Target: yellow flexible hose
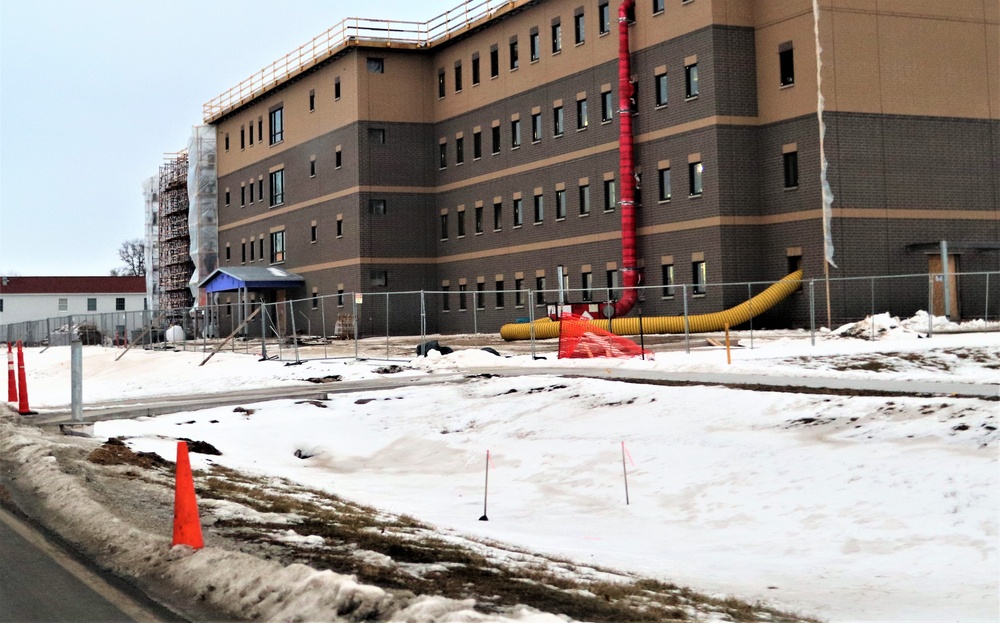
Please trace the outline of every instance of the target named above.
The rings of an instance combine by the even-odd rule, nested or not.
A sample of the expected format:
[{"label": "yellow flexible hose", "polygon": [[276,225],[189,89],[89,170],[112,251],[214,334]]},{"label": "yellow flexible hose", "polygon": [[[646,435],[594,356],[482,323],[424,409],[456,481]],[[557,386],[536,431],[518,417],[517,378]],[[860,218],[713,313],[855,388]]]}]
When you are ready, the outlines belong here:
[{"label": "yellow flexible hose", "polygon": [[[783,278],[752,298],[724,311],[688,316],[688,332],[703,332],[722,330],[727,323],[730,327],[735,327],[768,310],[788,296],[798,288],[803,274],[802,270],[798,270]],[[546,317],[531,323],[514,323],[503,325],[500,331],[500,336],[507,341],[530,339],[533,326],[535,339],[555,338],[559,336],[560,323]],[[660,334],[685,333],[684,316],[642,317],[642,331],[647,334]],[[638,317],[613,318],[610,328],[608,319],[597,319],[590,321],[592,325],[619,335],[636,335],[640,333]]]}]

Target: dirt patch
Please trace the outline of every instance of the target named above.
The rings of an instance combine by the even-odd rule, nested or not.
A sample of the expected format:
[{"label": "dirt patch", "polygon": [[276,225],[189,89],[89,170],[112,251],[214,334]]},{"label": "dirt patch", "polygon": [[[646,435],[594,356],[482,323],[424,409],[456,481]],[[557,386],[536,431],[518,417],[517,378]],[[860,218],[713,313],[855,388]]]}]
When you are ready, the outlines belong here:
[{"label": "dirt patch", "polygon": [[187,442],[189,452],[194,453],[210,455],[221,456],[222,452],[220,451],[210,443],[203,441],[198,441],[185,438],[180,438],[178,439]]},{"label": "dirt patch", "polygon": [[328,405],[318,400],[304,400],[302,401],[296,401],[295,404],[310,404],[317,407],[322,408],[328,408]]},{"label": "dirt patch", "polygon": [[253,409],[249,409],[239,406],[235,408],[234,407],[233,412],[246,414],[246,416],[252,415],[256,411]]},{"label": "dirt patch", "polygon": [[381,367],[375,369],[374,372],[380,374],[394,374],[402,372],[406,369],[398,365],[390,365]]},{"label": "dirt patch", "polygon": [[133,465],[144,469],[165,468],[173,468],[175,464],[152,452],[134,452],[119,439],[111,438],[100,447],[91,452],[86,459],[90,462],[101,465]]},{"label": "dirt patch", "polygon": [[305,379],[305,381],[317,384],[325,384],[329,383],[338,382],[342,380],[342,376],[338,375],[328,375],[321,377],[313,377]]}]

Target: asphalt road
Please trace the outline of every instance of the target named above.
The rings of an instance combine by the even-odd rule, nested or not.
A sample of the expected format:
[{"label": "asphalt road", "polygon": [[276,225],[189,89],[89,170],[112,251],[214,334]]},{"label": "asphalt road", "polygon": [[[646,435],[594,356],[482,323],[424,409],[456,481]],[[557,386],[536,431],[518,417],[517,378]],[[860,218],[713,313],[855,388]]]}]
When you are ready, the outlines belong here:
[{"label": "asphalt road", "polygon": [[97,573],[89,569],[31,527],[5,510],[0,508],[0,612],[0,623],[41,622],[104,623],[127,622],[147,623],[182,620],[166,612],[152,613],[144,598],[136,598],[111,584]]}]

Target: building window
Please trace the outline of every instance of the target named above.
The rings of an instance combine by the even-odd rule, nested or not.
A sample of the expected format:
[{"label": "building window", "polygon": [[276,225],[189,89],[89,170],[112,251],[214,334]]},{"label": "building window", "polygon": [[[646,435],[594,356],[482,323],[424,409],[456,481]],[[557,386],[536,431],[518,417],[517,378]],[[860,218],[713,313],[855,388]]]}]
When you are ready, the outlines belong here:
[{"label": "building window", "polygon": [[246,204],[246,187],[245,185],[241,185],[241,207],[244,207]]},{"label": "building window", "polygon": [[559,220],[565,219],[566,215],[566,193],[565,189],[555,190],[555,203],[556,219]]},{"label": "building window", "polygon": [[659,184],[659,201],[669,201],[671,198],[671,179],[670,168],[664,168],[658,170]]},{"label": "building window", "polygon": [[581,287],[582,291],[581,295],[583,302],[588,302],[592,300],[593,278],[591,272],[587,271],[588,272],[582,272],[581,277]]},{"label": "building window", "polygon": [[666,106],[668,103],[668,88],[667,75],[666,73],[655,76],[655,98],[656,106]]},{"label": "building window", "polygon": [[460,137],[456,139],[456,164],[460,165],[464,163],[464,137]]},{"label": "building window", "polygon": [[245,241],[244,240],[241,244],[241,263],[245,264],[247,261],[247,246]]},{"label": "building window", "polygon": [[697,97],[699,93],[698,76],[698,68],[697,63],[685,66],[686,98],[690,99]]},{"label": "building window", "polygon": [[585,98],[577,101],[577,129],[585,129],[588,125],[588,112],[587,101]]},{"label": "building window", "polygon": [[445,97],[446,84],[445,79],[445,72],[444,68],[439,68],[438,73],[438,97],[441,98]]},{"label": "building window", "polygon": [[534,196],[534,223],[537,224],[542,223],[544,219],[544,196],[540,194]]},{"label": "building window", "polygon": [[564,115],[562,106],[557,106],[553,108],[554,132],[554,137],[562,136],[564,132]]},{"label": "building window", "polygon": [[660,13],[664,11],[664,0],[652,0],[652,10],[654,15]]},{"label": "building window", "polygon": [[311,305],[312,309],[319,309],[319,298],[318,291],[313,291],[311,294]]},{"label": "building window", "polygon": [[784,187],[789,189],[798,187],[798,174],[797,151],[792,151],[783,154],[784,176]]},{"label": "building window", "polygon": [[230,203],[230,191],[227,189],[225,192],[225,206],[229,207]]},{"label": "building window", "polygon": [[662,298],[670,298],[674,297],[675,288],[674,287],[675,283],[674,266],[673,264],[662,264],[662,285],[663,283],[662,294]]},{"label": "building window", "polygon": [[540,113],[536,113],[531,116],[532,124],[532,140],[535,144],[540,141],[542,137],[542,122]]},{"label": "building window", "polygon": [[447,166],[447,143],[442,141],[439,145],[439,168],[444,170]]},{"label": "building window", "polygon": [[793,49],[790,42],[782,45],[782,49],[779,52],[780,78],[780,86],[788,86],[794,84],[794,64]]},{"label": "building window", "polygon": [[523,282],[524,282],[523,278],[517,278],[514,285],[515,307],[523,307]]},{"label": "building window", "polygon": [[476,206],[475,209],[474,221],[475,233],[479,234],[483,233],[483,206]]},{"label": "building window", "polygon": [[[790,274],[799,270],[802,269],[802,256],[799,254],[787,256],[787,274]],[[804,287],[802,281],[799,280],[796,292],[802,292]]]},{"label": "building window", "polygon": [[494,228],[493,226],[494,231],[500,231],[502,228],[502,203],[498,202],[493,204]]},{"label": "building window", "polygon": [[336,237],[340,239],[343,235],[343,217],[338,215],[336,223]]},{"label": "building window", "polygon": [[540,57],[540,45],[538,32],[535,30],[529,34],[529,43],[530,61],[533,62],[538,61]]},{"label": "building window", "polygon": [[342,165],[342,151],[338,148],[335,153],[335,168],[340,169]]},{"label": "building window", "polygon": [[472,57],[471,71],[472,73],[472,82],[473,86],[480,84],[480,60],[478,54]]},{"label": "building window", "polygon": [[344,290],[341,286],[337,291],[337,307],[344,307]]},{"label": "building window", "polygon": [[608,2],[604,2],[598,6],[599,16],[599,34],[602,35],[610,33],[610,12]]},{"label": "building window", "polygon": [[476,306],[477,310],[485,310],[485,283],[479,282],[476,287],[477,287],[475,298]]},{"label": "building window", "polygon": [[270,233],[271,241],[271,247],[270,264],[285,262],[285,231],[279,231]]},{"label": "building window", "polygon": [[310,231],[310,238],[311,242],[315,243],[317,240],[317,225],[315,224],[311,224]]},{"label": "building window", "polygon": [[536,276],[536,298],[535,302],[536,306],[545,306],[545,291],[546,285],[544,276]]},{"label": "building window", "polygon": [[386,130],[383,128],[369,128],[368,132],[369,136],[369,141],[376,144],[385,144],[387,140],[386,135]]},{"label": "building window", "polygon": [[465,212],[460,210],[457,214],[457,235],[460,239],[465,236]]},{"label": "building window", "polygon": [[517,198],[513,200],[513,223],[514,227],[520,227],[523,223],[523,203],[521,198]]},{"label": "building window", "polygon": [[116,301],[115,306],[116,311],[125,311],[126,308],[125,299],[124,297],[116,297]]},{"label": "building window", "polygon": [[338,76],[335,80],[334,88],[335,102],[341,98],[341,84],[340,79]]},{"label": "building window", "polygon": [[447,240],[449,231],[448,224],[448,213],[442,213],[440,216],[441,236],[441,240]]},{"label": "building window", "polygon": [[499,125],[497,125],[492,127],[492,154],[496,155],[500,153],[500,129]]},{"label": "building window", "polygon": [[482,141],[481,132],[476,131],[473,135],[473,155],[474,159],[480,159],[482,156]]},{"label": "building window", "polygon": [[264,238],[262,234],[258,241],[259,243],[259,257],[262,262],[264,258]]},{"label": "building window", "polygon": [[519,64],[518,59],[518,43],[516,37],[513,37],[509,44],[509,66],[511,71],[518,69]]},{"label": "building window", "polygon": [[270,206],[276,206],[284,203],[284,188],[283,183],[284,173],[283,169],[270,173]]},{"label": "building window", "polygon": [[577,45],[584,43],[585,39],[585,21],[583,11],[574,16],[574,29],[575,35],[574,40]]},{"label": "building window", "polygon": [[256,248],[254,243],[252,239],[249,244],[250,254],[250,258],[249,258],[251,262],[255,261],[256,257],[255,252],[256,252]]},{"label": "building window", "polygon": [[584,184],[579,187],[579,209],[580,215],[588,215],[590,212],[590,189],[588,184]]},{"label": "building window", "polygon": [[[254,145],[254,127],[252,123],[249,126],[249,145],[252,146]],[[262,135],[261,137],[261,141],[263,139]]]},{"label": "building window", "polygon": [[692,262],[693,280],[693,293],[696,295],[704,295],[707,291],[707,269],[705,261],[697,261]]},{"label": "building window", "polygon": [[609,122],[613,119],[612,106],[612,93],[608,91],[601,94],[601,118],[602,122]]},{"label": "building window", "polygon": [[249,193],[249,203],[252,204],[254,203],[255,197],[254,185],[252,181],[250,182],[249,188],[250,192]]},{"label": "building window", "polygon": [[498,309],[504,307],[504,280],[497,280],[495,283],[495,305]]},{"label": "building window", "polygon": [[459,60],[455,65],[454,70],[455,92],[457,93],[462,91],[463,87],[462,70],[461,63]]},{"label": "building window", "polygon": [[240,144],[241,150],[245,149],[245,127],[241,125],[240,132]]},{"label": "building window", "polygon": [[376,215],[385,215],[387,212],[387,201],[384,199],[369,199],[369,210],[371,214]]},{"label": "building window", "polygon": [[309,94],[309,111],[312,112],[315,110],[315,91],[311,90]]},{"label": "building window", "polygon": [[97,298],[87,298],[87,311],[97,311]]},{"label": "building window", "polygon": [[459,284],[459,311],[465,311],[467,308],[467,284]]},{"label": "building window", "polygon": [[[258,181],[258,196],[261,201],[263,201],[263,195],[264,197],[263,188],[263,180],[262,175],[261,177]],[[251,180],[251,187],[253,183]]]},{"label": "building window", "polygon": [[314,160],[310,160],[310,177],[315,177],[316,173],[316,161]]},{"label": "building window", "polygon": [[226,261],[230,261],[231,259],[231,249],[229,244],[227,243],[226,247],[225,248],[225,257]]},{"label": "building window", "polygon": [[450,285],[442,285],[442,311],[450,311]]},{"label": "building window", "polygon": [[226,152],[228,152],[230,148],[230,139],[228,131],[224,136],[224,147]]},{"label": "building window", "polygon": [[552,54],[560,53],[562,44],[561,39],[561,24],[557,22],[552,24],[551,28],[551,32]]},{"label": "building window", "polygon": [[615,269],[610,269],[606,271],[607,295],[608,300],[616,300],[620,294],[618,291],[618,271]]},{"label": "building window", "polygon": [[490,53],[490,72],[491,78],[497,78],[499,75],[499,56],[498,47],[495,43],[491,48]]},{"label": "building window", "polygon": [[693,162],[689,164],[689,196],[700,196],[703,191],[703,174],[704,168],[702,162]]},{"label": "building window", "polygon": [[384,73],[384,59],[376,57],[367,57],[367,69],[369,73],[373,73],[380,74]]},{"label": "building window", "polygon": [[58,298],[58,311],[68,311],[68,298]]},{"label": "building window", "polygon": [[380,287],[384,288],[388,287],[388,273],[384,270],[371,271],[370,276],[372,287]]},{"label": "building window", "polygon": [[520,119],[511,121],[511,146],[513,150],[521,146],[521,132]]},{"label": "building window", "polygon": [[614,180],[604,180],[604,211],[606,212],[613,211],[616,206],[616,189]]},{"label": "building window", "polygon": [[270,112],[270,144],[273,145],[283,141],[283,108],[280,107]]}]

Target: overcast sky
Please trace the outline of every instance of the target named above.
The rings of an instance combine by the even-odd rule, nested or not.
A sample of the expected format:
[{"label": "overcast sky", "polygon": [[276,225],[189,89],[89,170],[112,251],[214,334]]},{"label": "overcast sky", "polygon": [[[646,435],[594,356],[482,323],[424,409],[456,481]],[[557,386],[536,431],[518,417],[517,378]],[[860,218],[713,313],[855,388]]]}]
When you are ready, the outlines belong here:
[{"label": "overcast sky", "polygon": [[144,237],[143,179],[156,174],[165,154],[185,149],[192,126],[202,123],[202,104],[350,16],[425,21],[461,3],[457,0],[376,0],[359,4],[329,0],[209,0],[113,0],[1,0],[0,5],[0,274],[25,276],[104,275],[121,264],[116,251],[124,240]]}]

